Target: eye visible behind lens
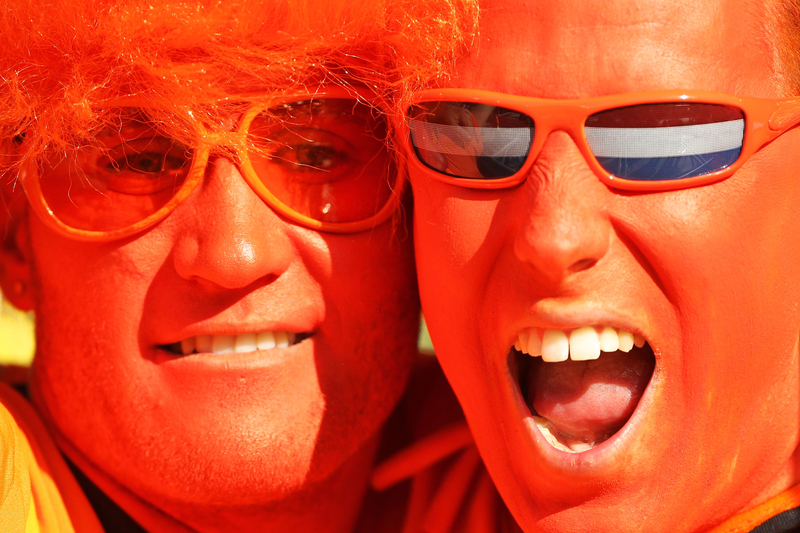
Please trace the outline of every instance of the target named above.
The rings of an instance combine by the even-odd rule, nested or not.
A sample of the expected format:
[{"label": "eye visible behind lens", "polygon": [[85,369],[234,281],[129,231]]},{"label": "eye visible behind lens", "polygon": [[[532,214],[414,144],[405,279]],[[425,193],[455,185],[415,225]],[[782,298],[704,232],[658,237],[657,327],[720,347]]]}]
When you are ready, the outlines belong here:
[{"label": "eye visible behind lens", "polygon": [[250,125],[248,133],[248,157],[259,179],[273,195],[286,205],[297,212],[320,221],[333,222],[350,222],[368,219],[379,211],[389,200],[396,175],[386,145],[387,127],[383,116],[376,109],[352,99],[321,98],[296,102],[265,110],[256,117]]},{"label": "eye visible behind lens", "polygon": [[121,109],[116,123],[99,133],[92,143],[69,152],[58,161],[44,166],[41,174],[40,185],[45,201],[59,220],[73,228],[94,231],[113,231],[138,223],[157,211],[171,200],[184,183],[191,165],[193,155],[192,150],[175,141],[143,118],[142,113],[135,109]]},{"label": "eye visible behind lens", "polygon": [[743,111],[733,106],[687,102],[638,105],[612,109],[591,115],[587,120],[584,128],[587,141],[598,163],[613,176],[629,180],[650,181],[678,180],[712,173],[728,167],[738,159],[743,143],[745,124]]},{"label": "eye visible behind lens", "polygon": [[168,189],[173,189],[181,185],[191,165],[192,151],[180,144],[166,137],[154,135],[146,138],[139,137],[131,141],[126,141],[102,153],[93,162],[87,162],[86,175],[98,189],[106,189],[120,194],[133,195],[147,195],[156,194]]},{"label": "eye visible behind lens", "polygon": [[438,101],[419,104],[409,109],[409,121],[412,145],[418,158],[428,167],[443,174],[460,178],[484,180],[510,177],[520,170],[526,161],[534,136],[534,121],[525,114],[508,109],[479,103]]}]

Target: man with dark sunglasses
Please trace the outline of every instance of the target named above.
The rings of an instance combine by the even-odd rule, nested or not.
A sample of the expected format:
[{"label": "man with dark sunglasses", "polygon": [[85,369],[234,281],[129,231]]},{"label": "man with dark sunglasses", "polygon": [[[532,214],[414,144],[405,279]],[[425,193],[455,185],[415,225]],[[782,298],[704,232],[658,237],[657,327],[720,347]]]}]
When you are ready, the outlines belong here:
[{"label": "man with dark sunglasses", "polygon": [[527,2],[483,0],[480,37],[440,87],[409,96],[406,139],[415,203],[415,237],[422,304],[439,360],[464,409],[480,453],[510,510],[526,532],[786,532],[800,530],[800,461],[800,274],[800,149],[797,55],[798,6],[795,2],[620,0]]}]

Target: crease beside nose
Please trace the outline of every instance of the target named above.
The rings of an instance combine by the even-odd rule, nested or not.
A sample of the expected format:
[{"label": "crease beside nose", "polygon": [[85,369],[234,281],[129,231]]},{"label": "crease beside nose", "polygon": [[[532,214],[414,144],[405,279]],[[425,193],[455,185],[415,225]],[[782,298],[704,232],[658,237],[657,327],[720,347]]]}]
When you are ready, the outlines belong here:
[{"label": "crease beside nose", "polygon": [[610,221],[604,208],[605,196],[610,193],[586,164],[579,150],[566,134],[552,141],[549,139],[539,156],[532,174],[531,194],[527,200],[526,212],[514,243],[514,252],[520,260],[531,265],[542,280],[556,285],[570,276],[590,269],[608,253],[612,229]]},{"label": "crease beside nose", "polygon": [[210,160],[204,181],[178,209],[192,210],[191,214],[181,226],[181,233],[173,249],[173,264],[178,275],[185,279],[194,280],[228,289],[244,288],[260,281],[268,282],[276,278],[289,267],[294,247],[285,230],[285,223],[249,186],[234,163],[227,158],[220,157]]}]

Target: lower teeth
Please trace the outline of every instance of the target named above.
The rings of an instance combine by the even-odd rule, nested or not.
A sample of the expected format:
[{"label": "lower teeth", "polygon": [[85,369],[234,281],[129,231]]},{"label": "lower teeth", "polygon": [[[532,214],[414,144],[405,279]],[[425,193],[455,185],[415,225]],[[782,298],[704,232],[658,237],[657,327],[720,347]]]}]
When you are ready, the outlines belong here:
[{"label": "lower teeth", "polygon": [[549,444],[555,448],[568,453],[578,453],[585,450],[574,450],[560,442],[553,433],[555,429],[553,425],[546,419],[538,416],[533,416],[533,420],[535,421],[536,425]]},{"label": "lower teeth", "polygon": [[[570,436],[558,431],[553,424],[543,417],[533,415],[532,417],[539,430],[550,445],[559,450],[569,453],[580,453],[592,449],[602,441],[589,442]],[[562,437],[560,441],[558,437]]]}]

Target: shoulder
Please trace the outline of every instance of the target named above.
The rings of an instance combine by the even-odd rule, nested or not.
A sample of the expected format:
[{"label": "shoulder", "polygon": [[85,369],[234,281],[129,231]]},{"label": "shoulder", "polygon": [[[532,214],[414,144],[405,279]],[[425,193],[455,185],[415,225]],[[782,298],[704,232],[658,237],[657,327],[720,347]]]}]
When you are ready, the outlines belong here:
[{"label": "shoulder", "polygon": [[[27,464],[25,437],[10,413],[5,407],[5,403],[2,399],[4,391],[0,391],[0,470],[2,474],[0,478],[0,516],[3,524],[0,528],[1,532],[17,530],[24,532],[31,506],[31,494],[30,481]],[[5,389],[3,384],[0,388]]]},{"label": "shoulder", "polygon": [[3,519],[0,532],[13,531],[39,531],[43,533],[60,532],[102,532],[99,522],[40,418],[27,400],[6,384],[0,383],[0,467],[3,473],[0,477],[0,515]]}]

